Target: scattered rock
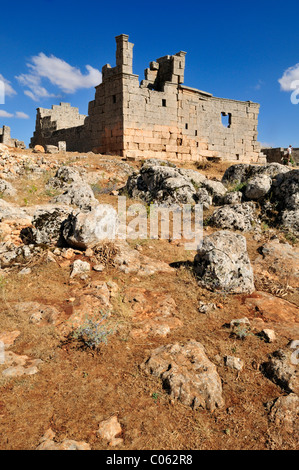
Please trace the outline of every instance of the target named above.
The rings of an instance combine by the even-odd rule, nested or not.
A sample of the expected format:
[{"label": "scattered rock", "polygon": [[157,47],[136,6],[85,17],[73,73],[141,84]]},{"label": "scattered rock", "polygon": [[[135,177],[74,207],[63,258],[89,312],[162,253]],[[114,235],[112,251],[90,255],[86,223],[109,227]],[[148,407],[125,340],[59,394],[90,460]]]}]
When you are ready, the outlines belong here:
[{"label": "scattered rock", "polygon": [[43,146],[39,145],[35,145],[34,149],[33,150],[34,153],[45,153],[45,150]]},{"label": "scattered rock", "polygon": [[26,355],[18,355],[10,351],[6,351],[4,355],[4,362],[2,365],[9,368],[7,368],[2,371],[2,375],[6,377],[18,377],[24,375],[35,375],[38,371],[38,367],[43,361],[39,359],[31,359]]},{"label": "scattered rock", "polygon": [[20,275],[27,275],[31,274],[32,271],[31,268],[24,268],[17,274]]},{"label": "scattered rock", "polygon": [[271,163],[261,166],[257,165],[245,164],[238,164],[230,166],[225,172],[222,179],[222,183],[227,186],[232,185],[238,185],[241,183],[245,183],[253,177],[257,175],[267,175],[273,178],[277,175],[281,173],[286,173],[290,170],[282,164],[275,163]]},{"label": "scattered rock", "polygon": [[269,421],[275,424],[278,428],[282,428],[290,433],[298,434],[299,403],[299,398],[295,393],[291,393],[287,396],[283,396],[276,399],[272,401],[267,403],[266,407],[269,412]]},{"label": "scattered rock", "polygon": [[230,368],[235,370],[240,371],[244,368],[244,361],[237,357],[230,356],[226,356],[224,360],[225,360],[225,365]]},{"label": "scattered rock", "polygon": [[76,259],[72,265],[71,278],[75,277],[76,275],[86,273],[90,271],[91,267],[89,263],[78,259],[77,261]]},{"label": "scattered rock", "polygon": [[93,266],[93,270],[97,272],[101,272],[105,270],[105,265],[103,264],[98,264]]},{"label": "scattered rock", "polygon": [[262,364],[261,369],[265,376],[281,387],[289,393],[293,392],[294,393],[299,394],[299,366],[298,355],[299,341],[297,341],[297,349],[293,349],[291,342],[285,350],[280,349],[272,353],[269,358],[269,361]]},{"label": "scattered rock", "polygon": [[213,303],[206,303],[202,301],[200,301],[199,304],[198,311],[203,314],[206,314],[211,312],[211,311],[216,309],[216,305]]},{"label": "scattered rock", "polygon": [[[163,203],[167,205],[176,203],[193,204],[198,201],[208,205],[211,199],[206,196],[211,195],[213,201],[223,197],[227,191],[221,182],[217,181],[209,180],[198,172],[194,170],[186,169],[181,169],[174,167],[151,164],[147,161],[143,166],[139,173],[133,173],[128,179],[125,189],[131,197],[143,199],[147,202]],[[205,189],[205,192],[198,190]]]},{"label": "scattered rock", "polygon": [[132,288],[125,293],[125,300],[129,302],[132,313],[132,320],[135,327],[131,332],[131,336],[135,338],[150,336],[157,336],[166,337],[172,330],[182,326],[182,322],[177,317],[177,308],[174,300],[170,295],[139,288]]},{"label": "scattered rock", "polygon": [[28,228],[27,230],[23,230],[23,238],[28,243],[33,243],[39,245],[60,245],[62,242],[62,235],[63,225],[71,211],[71,209],[67,206],[62,206],[49,204],[37,208],[34,213],[32,221],[32,228]]},{"label": "scattered rock", "polygon": [[9,332],[5,331],[1,333],[0,334],[0,343],[1,341],[4,345],[4,348],[7,349],[11,347],[15,342],[19,335],[21,334],[20,331],[16,330],[15,331]]},{"label": "scattered rock", "polygon": [[55,433],[49,428],[41,439],[40,443],[36,450],[56,451],[69,450],[91,450],[90,445],[83,441],[77,441],[66,439],[58,443],[55,439]]},{"label": "scattered rock", "polygon": [[253,267],[255,275],[264,276],[277,282],[281,285],[288,285],[295,288],[299,288],[299,248],[286,243],[281,243],[277,238],[266,243],[259,248],[260,255],[253,261]]},{"label": "scattered rock", "polygon": [[276,336],[274,330],[270,329],[264,329],[261,331],[261,335],[264,339],[265,337],[266,342],[271,343],[276,341]]},{"label": "scattered rock", "polygon": [[206,356],[204,348],[202,344],[193,340],[189,340],[186,344],[171,344],[160,347],[151,352],[150,357],[141,364],[140,368],[147,373],[161,378],[164,387],[169,393],[171,398],[180,400],[184,405],[193,407],[195,409],[202,408],[214,411],[216,407],[222,407],[224,403],[222,395],[222,387],[220,378],[217,372],[216,367]]},{"label": "scattered rock", "polygon": [[115,246],[117,247],[118,251],[114,259],[115,265],[119,267],[120,270],[126,274],[132,274],[134,273],[141,276],[147,276],[157,273],[155,272],[170,273],[175,273],[175,269],[171,267],[166,263],[159,260],[155,260],[143,255],[137,250],[131,249],[129,245],[125,241],[115,242]]},{"label": "scattered rock", "polygon": [[45,147],[46,153],[51,154],[57,154],[59,151],[58,147],[53,145],[46,145]]},{"label": "scattered rock", "polygon": [[247,246],[245,237],[228,231],[220,231],[204,238],[202,246],[195,257],[194,262],[194,268],[200,279],[200,284],[210,289],[223,290],[229,293],[252,293],[254,290],[253,273],[247,252]]},{"label": "scattered rock", "polygon": [[222,203],[223,205],[230,204],[234,205],[239,204],[242,202],[243,195],[242,192],[238,191],[233,191],[231,192],[227,192],[223,198],[222,199]]},{"label": "scattered rock", "polygon": [[122,433],[122,429],[120,424],[118,421],[117,416],[113,416],[113,417],[101,422],[99,426],[99,428],[97,432],[100,436],[101,438],[106,440],[108,441],[110,446],[115,446],[122,445],[123,443],[123,439],[119,437]]},{"label": "scattered rock", "polygon": [[2,179],[0,179],[0,195],[5,196],[9,196],[11,197],[16,195],[16,191],[14,187],[8,182]]}]

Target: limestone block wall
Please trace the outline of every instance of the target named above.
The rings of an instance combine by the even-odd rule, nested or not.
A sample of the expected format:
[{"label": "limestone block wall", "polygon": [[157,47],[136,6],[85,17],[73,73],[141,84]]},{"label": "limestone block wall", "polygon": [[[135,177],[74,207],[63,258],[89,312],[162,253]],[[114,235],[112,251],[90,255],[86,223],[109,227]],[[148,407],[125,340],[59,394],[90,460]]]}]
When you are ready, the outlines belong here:
[{"label": "limestone block wall", "polygon": [[[79,114],[79,110],[75,107],[71,107],[70,103],[60,103],[60,105],[53,105],[51,109],[37,108],[36,126],[34,134],[31,140],[30,146],[33,147],[38,144],[41,145],[58,145],[54,138],[54,142],[52,144],[55,131],[60,130],[73,128],[84,125],[86,116]],[[72,142],[69,142],[67,138],[59,140],[67,140],[67,147],[72,146]],[[65,136],[69,136],[69,131],[67,131]]]},{"label": "limestone block wall", "polygon": [[3,126],[1,130],[0,128],[0,143],[1,143],[8,146],[9,147],[14,147],[24,149],[26,148],[25,144],[23,141],[19,141],[18,139],[11,138],[11,130],[9,126]]},{"label": "limestone block wall", "polygon": [[[287,149],[285,148],[263,148],[262,150],[265,155],[266,155],[267,161],[269,163],[282,163],[282,158],[284,154],[286,154]],[[294,161],[298,166],[299,163],[299,149],[297,148],[293,148],[292,155],[292,157]]]},{"label": "limestone block wall", "polygon": [[[257,132],[259,105],[250,101],[246,102],[217,98],[208,93],[183,85],[186,52],[181,51],[173,55],[164,56],[151,62],[145,72],[144,80],[139,83],[139,77],[133,73],[133,44],[128,41],[128,36],[123,34],[116,37],[116,67],[106,64],[102,69],[103,82],[96,87],[95,99],[89,103],[88,116],[79,115],[78,109],[64,102],[48,111],[38,107],[36,129],[31,144],[50,144],[57,145],[57,141],[66,141],[67,150],[92,151],[104,154],[114,154],[130,158],[159,158],[184,161],[218,157],[224,160],[230,160],[254,162],[261,161],[260,145],[257,140]],[[222,119],[227,119],[224,126]]]},{"label": "limestone block wall", "polygon": [[[257,162],[260,157],[260,146],[257,140],[257,130],[259,105],[251,102],[242,102],[217,98],[207,93],[174,84],[169,82],[164,84],[163,91],[157,91],[147,87],[140,87],[137,77],[125,77],[124,82],[124,100],[127,105],[124,109],[124,154],[128,157],[151,158],[155,157],[182,161],[191,160],[196,161],[205,158],[219,157],[224,160],[252,161]],[[222,120],[222,114],[227,116],[229,127],[224,127]]]}]

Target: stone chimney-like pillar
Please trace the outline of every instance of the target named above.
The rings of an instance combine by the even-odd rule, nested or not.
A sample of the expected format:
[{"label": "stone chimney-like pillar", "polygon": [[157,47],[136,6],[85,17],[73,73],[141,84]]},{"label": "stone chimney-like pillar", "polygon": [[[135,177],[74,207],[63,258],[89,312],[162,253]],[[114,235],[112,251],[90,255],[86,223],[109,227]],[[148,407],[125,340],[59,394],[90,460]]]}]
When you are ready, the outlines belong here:
[{"label": "stone chimney-like pillar", "polygon": [[3,126],[3,137],[2,141],[4,145],[11,146],[11,131],[10,127],[6,126]]},{"label": "stone chimney-like pillar", "polygon": [[128,42],[129,35],[122,34],[116,37],[117,48],[116,53],[116,65],[119,72],[120,73],[133,74],[133,48],[134,44]]}]

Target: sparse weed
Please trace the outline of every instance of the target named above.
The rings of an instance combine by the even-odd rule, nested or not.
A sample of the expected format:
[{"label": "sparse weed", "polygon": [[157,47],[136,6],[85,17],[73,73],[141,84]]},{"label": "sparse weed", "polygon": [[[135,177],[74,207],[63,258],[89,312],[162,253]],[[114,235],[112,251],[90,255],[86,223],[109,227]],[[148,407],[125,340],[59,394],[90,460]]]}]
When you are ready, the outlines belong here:
[{"label": "sparse weed", "polygon": [[87,318],[84,323],[80,326],[72,333],[72,337],[77,340],[81,342],[86,346],[92,349],[97,349],[102,343],[107,344],[108,337],[113,331],[112,329],[108,329],[106,325],[102,323],[108,318],[108,314],[101,314],[101,319],[97,320],[91,318]]}]

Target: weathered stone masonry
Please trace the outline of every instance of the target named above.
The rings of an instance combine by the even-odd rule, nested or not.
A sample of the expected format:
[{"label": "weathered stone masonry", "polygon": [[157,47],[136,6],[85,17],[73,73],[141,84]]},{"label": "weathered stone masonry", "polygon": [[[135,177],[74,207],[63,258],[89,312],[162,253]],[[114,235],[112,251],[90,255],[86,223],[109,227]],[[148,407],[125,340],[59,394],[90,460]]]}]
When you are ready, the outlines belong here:
[{"label": "weathered stone masonry", "polygon": [[0,143],[1,143],[9,147],[14,147],[24,149],[26,148],[25,144],[23,141],[19,141],[18,139],[11,138],[11,131],[10,127],[6,126],[2,126],[2,128],[0,128]]},{"label": "weathered stone masonry", "polygon": [[[204,157],[219,157],[224,160],[250,161],[254,162],[265,161],[257,139],[259,104],[248,101],[244,102],[226,99],[217,98],[208,93],[183,85],[186,53],[182,51],[174,55],[162,57],[151,63],[145,71],[145,77],[140,84],[138,75],[133,74],[133,44],[128,41],[128,36],[124,34],[116,37],[116,66],[105,65],[102,70],[103,78],[102,83],[96,87],[95,99],[89,103],[88,117],[79,115],[78,110],[62,103],[51,110],[38,108],[36,130],[30,146],[48,144],[57,145],[58,141],[66,141],[68,151],[93,151],[104,154],[116,154],[128,158],[159,158],[186,161],[190,160],[199,161]],[[73,120],[76,114],[78,122]],[[222,120],[227,119],[224,126]]]}]

